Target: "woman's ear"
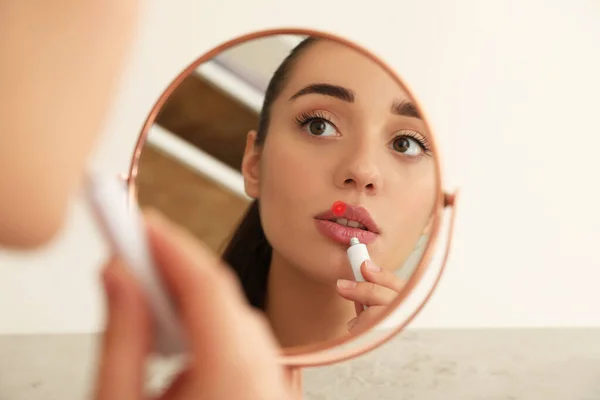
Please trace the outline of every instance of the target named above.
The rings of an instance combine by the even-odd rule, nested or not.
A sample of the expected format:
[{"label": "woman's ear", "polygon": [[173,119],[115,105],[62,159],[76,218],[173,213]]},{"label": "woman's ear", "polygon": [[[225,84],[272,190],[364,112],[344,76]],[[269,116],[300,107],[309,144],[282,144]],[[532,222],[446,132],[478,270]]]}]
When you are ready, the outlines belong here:
[{"label": "woman's ear", "polygon": [[260,150],[256,145],[257,131],[252,130],[247,133],[246,145],[241,168],[244,179],[245,189],[246,194],[253,199],[257,199],[259,196],[260,170]]}]

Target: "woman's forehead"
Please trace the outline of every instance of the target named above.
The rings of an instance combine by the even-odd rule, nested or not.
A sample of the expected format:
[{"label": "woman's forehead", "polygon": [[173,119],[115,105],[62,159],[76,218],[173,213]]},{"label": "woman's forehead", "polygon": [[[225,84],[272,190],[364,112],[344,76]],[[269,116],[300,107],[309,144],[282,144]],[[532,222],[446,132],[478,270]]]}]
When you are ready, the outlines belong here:
[{"label": "woman's forehead", "polygon": [[284,94],[288,99],[306,86],[318,84],[328,84],[343,87],[353,92],[358,102],[365,97],[372,101],[374,96],[387,103],[397,100],[409,100],[409,96],[391,75],[379,65],[376,61],[345,45],[331,40],[320,40],[304,50],[294,62],[290,71],[284,90]]}]

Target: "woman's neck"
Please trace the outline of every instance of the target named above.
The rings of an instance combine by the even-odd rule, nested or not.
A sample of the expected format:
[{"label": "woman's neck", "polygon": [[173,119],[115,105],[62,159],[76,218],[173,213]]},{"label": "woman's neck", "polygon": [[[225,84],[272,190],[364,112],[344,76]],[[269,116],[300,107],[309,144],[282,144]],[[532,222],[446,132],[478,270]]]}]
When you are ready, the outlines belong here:
[{"label": "woman's neck", "polygon": [[319,282],[303,274],[301,270],[289,264],[274,251],[272,258],[267,284],[266,313],[276,337],[282,347],[303,346],[342,337],[348,334],[347,322],[356,316],[355,307],[353,303],[340,297],[336,291],[336,282],[328,283]]}]

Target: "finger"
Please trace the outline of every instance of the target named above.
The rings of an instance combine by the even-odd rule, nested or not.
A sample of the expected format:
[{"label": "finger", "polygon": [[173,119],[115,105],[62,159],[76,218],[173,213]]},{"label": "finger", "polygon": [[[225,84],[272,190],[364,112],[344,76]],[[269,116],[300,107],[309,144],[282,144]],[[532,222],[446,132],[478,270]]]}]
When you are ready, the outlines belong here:
[{"label": "finger", "polygon": [[386,305],[392,302],[398,294],[396,291],[384,287],[370,282],[358,282],[341,279],[337,280],[337,290],[339,295],[348,300],[353,301],[366,306]]},{"label": "finger", "polygon": [[120,260],[115,258],[108,263],[103,272],[103,281],[107,299],[108,319],[106,331],[103,336],[95,398],[99,400],[137,400],[142,398],[145,360],[149,348],[151,337],[149,313],[140,288],[135,280]]},{"label": "finger", "polygon": [[[158,214],[149,212],[146,218],[150,242],[159,272],[162,276],[166,286],[177,306],[192,355],[209,365],[214,364],[214,371],[218,371],[219,364],[234,356],[236,351],[241,351],[234,342],[242,340],[245,322],[248,318],[249,306],[236,286],[236,282],[226,271],[225,267],[210,250],[204,247],[188,233],[172,224]],[[230,343],[230,346],[225,346],[215,354],[215,348],[221,343]]]},{"label": "finger", "polygon": [[[176,302],[191,351],[191,369],[188,377],[184,379],[190,385],[183,385],[198,398],[237,398],[241,392],[253,393],[254,398],[286,398],[282,395],[286,390],[282,367],[277,361],[278,351],[275,339],[265,320],[252,312],[239,287],[239,283],[227,272],[227,267],[208,249],[202,246],[191,234],[178,228],[156,213],[148,213],[146,219],[151,246],[159,271],[171,295]],[[217,396],[210,389],[214,389],[221,395]]]},{"label": "finger", "polygon": [[350,320],[347,324],[348,331],[352,333],[359,333],[369,329],[373,328],[375,322],[382,314],[385,310],[386,306],[373,306],[375,307],[370,307],[361,313],[361,315]]},{"label": "finger", "polygon": [[159,273],[166,281],[169,290],[184,290],[188,288],[194,288],[195,283],[180,278],[185,276],[194,279],[206,274],[215,275],[219,280],[218,284],[223,285],[236,302],[247,304],[240,291],[241,286],[233,272],[216,256],[214,252],[187,231],[168,220],[156,211],[151,210],[144,213],[153,254],[158,259],[168,264],[158,264]]},{"label": "finger", "polygon": [[391,271],[382,268],[377,265],[370,260],[366,260],[361,266],[361,271],[366,281],[368,281],[395,291],[400,292],[404,285],[404,281],[397,276]]}]

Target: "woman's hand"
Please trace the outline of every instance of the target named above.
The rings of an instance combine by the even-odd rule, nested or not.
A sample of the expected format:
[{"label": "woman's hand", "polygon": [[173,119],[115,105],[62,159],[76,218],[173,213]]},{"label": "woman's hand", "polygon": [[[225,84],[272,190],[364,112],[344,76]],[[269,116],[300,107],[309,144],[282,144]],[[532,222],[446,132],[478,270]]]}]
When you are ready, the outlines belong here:
[{"label": "woman's hand", "polygon": [[[190,361],[188,366],[173,382],[160,399],[165,400],[206,399],[269,399],[278,400],[291,398],[282,368],[278,363],[278,350],[269,328],[262,318],[248,306],[232,274],[209,250],[200,246],[194,238],[157,215],[151,214],[146,218],[151,246],[165,285],[176,303],[190,347]],[[98,400],[146,400],[144,394],[145,362],[149,353],[152,336],[150,313],[140,286],[120,260],[114,259],[108,263],[103,276],[108,302],[108,324],[104,339],[95,397]]]},{"label": "woman's hand", "polygon": [[[343,298],[355,302],[356,310],[358,316],[348,322],[348,331],[360,331],[372,327],[373,323],[397,296],[405,283],[393,273],[378,266],[371,261],[365,261],[361,266],[361,271],[366,282],[358,282],[340,279],[337,284],[337,291]],[[368,307],[365,311],[363,305]]]}]

